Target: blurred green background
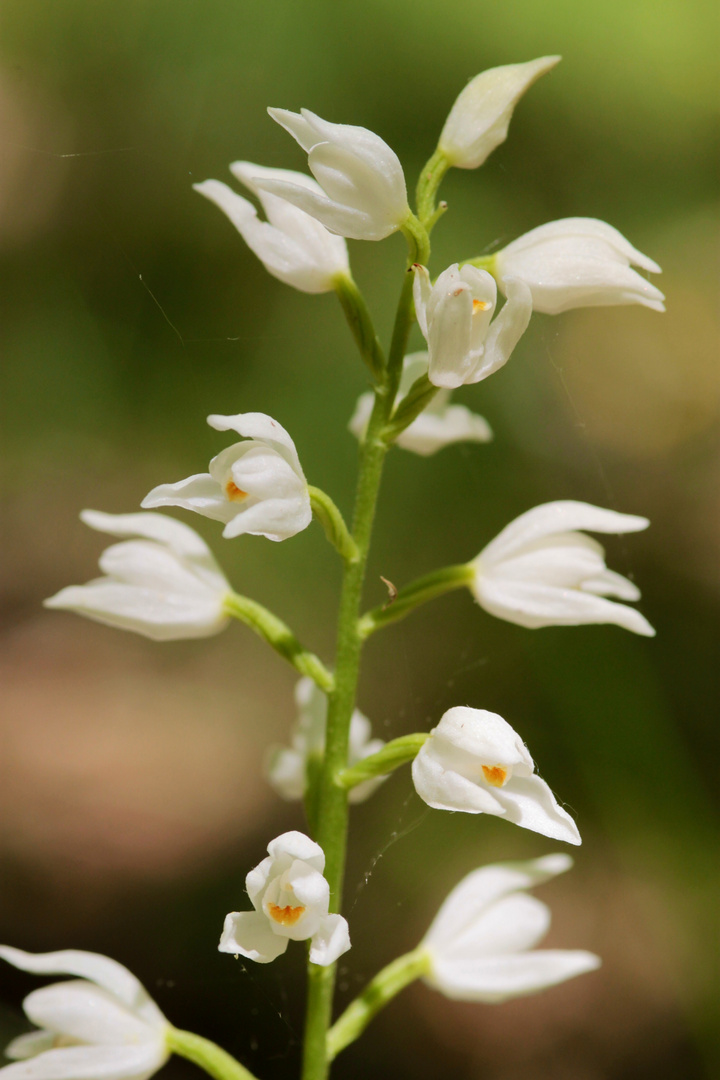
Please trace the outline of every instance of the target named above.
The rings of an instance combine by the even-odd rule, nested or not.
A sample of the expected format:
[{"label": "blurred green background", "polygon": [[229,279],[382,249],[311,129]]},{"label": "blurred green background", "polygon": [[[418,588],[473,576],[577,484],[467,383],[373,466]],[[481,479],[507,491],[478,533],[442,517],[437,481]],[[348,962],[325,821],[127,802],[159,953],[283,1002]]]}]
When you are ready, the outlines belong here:
[{"label": "blurred green background", "polygon": [[[269,278],[219,211],[193,193],[191,182],[229,178],[227,164],[238,157],[299,170],[305,156],[265,114],[265,106],[309,107],[328,119],[368,126],[394,146],[412,185],[454,98],[470,76],[487,67],[560,52],[564,63],[530,91],[517,110],[509,139],[479,172],[452,172],[442,189],[451,209],[435,231],[433,269],[500,244],[545,221],[578,214],[606,219],[663,266],[668,313],[611,307],[536,318],[509,365],[493,378],[456,396],[488,418],[497,436],[490,446],[453,447],[426,461],[397,450],[388,464],[368,582],[368,604],[382,600],[381,573],[399,585],[437,565],[471,558],[509,519],[545,500],[575,498],[652,518],[648,533],[608,541],[609,565],[637,580],[659,637],[649,642],[611,626],[529,631],[487,617],[464,594],[447,597],[370,642],[359,703],[385,738],[430,727],[451,704],[468,704],[501,712],[524,735],[544,777],[574,811],[584,838],[573,873],[540,891],[554,909],[551,947],[590,948],[604,956],[603,970],[538,996],[496,1007],[452,1004],[422,985],[405,992],[338,1063],[337,1076],[474,1080],[692,1080],[710,1074],[717,1054],[713,983],[717,976],[717,743],[720,370],[714,289],[717,8],[711,0],[609,0],[601,5],[544,0],[450,5],[438,0],[368,0],[362,5],[283,0],[126,0],[123,4],[5,0],[0,11],[0,329],[2,344],[3,515],[0,806],[0,939],[33,950],[78,946],[110,953],[138,972],[172,1021],[218,1039],[265,1080],[296,1076],[303,997],[301,948],[268,967],[244,966],[214,952],[225,911],[245,906],[244,876],[277,832],[304,825],[298,808],[278,801],[259,775],[267,743],[285,739],[293,714],[293,674],[239,625],[210,641],[158,645],[39,607],[60,586],[91,579],[104,540],[78,523],[81,507],[130,512],[152,486],[200,471],[226,441],[204,424],[208,412],[268,411],[292,432],[308,478],[350,509],[357,451],[346,423],[366,381],[333,296],[305,297]],[[558,845],[494,819],[431,812],[416,798],[405,770],[353,814],[347,897],[354,947],[342,963],[341,996],[346,1001],[380,965],[416,943],[450,886],[483,861],[542,855]],[[213,523],[193,517],[237,587],[274,608],[321,654],[330,657],[339,570],[317,525],[282,546],[253,537],[224,542]],[[405,255],[401,237],[379,245],[350,243],[355,273],[387,335]],[[9,1037],[25,1027],[19,1001],[36,981],[3,969],[0,1030]],[[190,1078],[194,1070],[174,1061],[167,1073]]]}]

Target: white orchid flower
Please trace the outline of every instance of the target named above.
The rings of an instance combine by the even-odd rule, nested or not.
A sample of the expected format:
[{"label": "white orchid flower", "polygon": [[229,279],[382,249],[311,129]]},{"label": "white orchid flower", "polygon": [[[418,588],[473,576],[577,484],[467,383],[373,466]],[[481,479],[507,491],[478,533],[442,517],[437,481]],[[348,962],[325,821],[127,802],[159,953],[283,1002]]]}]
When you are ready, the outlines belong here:
[{"label": "white orchid flower", "polygon": [[166,1063],[170,1055],[166,1042],[168,1022],[138,980],[123,966],[110,958],[90,952],[67,950],[42,954],[32,954],[7,946],[0,946],[0,957],[19,969],[40,975],[73,975],[76,979],[46,986],[29,994],[22,1003],[27,1016],[40,1030],[15,1038],[5,1050],[7,1056],[16,1060],[0,1070],[3,1080],[146,1080]]},{"label": "white orchid flower", "polygon": [[568,218],[544,224],[521,236],[495,255],[495,272],[501,288],[509,297],[510,282],[520,278],[530,288],[534,311],[555,314],[578,307],[639,304],[657,311],[665,311],[663,293],[630,267],[636,265],[649,272],[660,273],[661,269],[656,263],[633,247],[620,232],[605,222],[591,218]]},{"label": "white orchid flower", "polygon": [[654,636],[655,630],[638,611],[605,598],[610,596],[626,601],[636,601],[641,597],[638,588],[626,578],[606,568],[603,548],[597,541],[575,530],[584,529],[596,532],[621,534],[645,529],[649,523],[646,518],[617,512],[574,501],[556,501],[536,507],[520,516],[503,530],[471,563],[476,574],[470,588],[481,607],[493,615],[528,628],[556,625],[576,625],[592,623],[613,623],[643,636]]},{"label": "white orchid flower", "polygon": [[312,514],[308,488],[293,441],[285,429],[275,420],[263,413],[247,413],[230,416],[210,415],[206,421],[217,431],[233,431],[248,440],[231,445],[211,460],[208,473],[196,474],[176,483],[156,486],[142,501],[142,507],[179,506],[224,523],[223,537],[233,538],[243,534],[261,535],[275,541],[281,541],[305,529],[311,522]]},{"label": "white orchid flower", "polygon": [[231,173],[258,197],[268,221],[261,221],[253,204],[224,183],[216,180],[208,180],[193,186],[196,191],[217,205],[227,216],[268,271],[282,282],[307,293],[322,293],[335,289],[338,277],[349,274],[347,246],[343,238],[329,232],[320,222],[286,200],[260,189],[254,182],[254,178],[275,180],[296,185],[322,197],[322,190],[312,178],[295,171],[264,167],[239,160],[230,166]]},{"label": "white orchid flower", "polygon": [[413,783],[419,796],[431,807],[444,810],[500,816],[512,823],[549,837],[573,844],[582,843],[573,819],[559,806],[547,784],[535,773],[533,760],[521,738],[507,722],[497,714],[483,710],[460,706],[447,711],[422,746],[412,764]]},{"label": "white orchid flower", "polygon": [[[399,447],[423,456],[429,456],[448,445],[458,442],[486,442],[492,440],[492,430],[484,418],[461,405],[450,405],[450,390],[440,390],[427,407],[395,440]],[[417,378],[428,372],[428,353],[423,351],[406,355],[398,393],[398,404],[402,401]],[[368,392],[358,398],[355,411],[348,425],[350,431],[361,441],[364,437],[374,404],[374,393]]]},{"label": "white orchid flower", "polygon": [[[299,715],[292,733],[290,747],[271,747],[268,756],[266,771],[269,782],[280,796],[288,800],[296,800],[304,797],[307,786],[308,763],[314,757],[320,757],[324,750],[328,703],[327,695],[308,677],[302,677],[295,686],[295,697]],[[371,738],[371,722],[357,708],[352,715],[349,733],[348,767],[377,752],[386,744],[383,740]],[[381,776],[357,785],[349,791],[349,802],[358,803],[367,799],[386,778]]]},{"label": "white orchid flower", "polygon": [[348,925],[343,916],[328,913],[329,899],[329,886],[323,875],[325,857],[321,847],[299,831],[291,831],[281,835],[268,845],[268,857],[246,875],[246,888],[255,911],[233,912],[226,916],[218,951],[246,957],[260,963],[268,963],[285,952],[289,941],[311,939],[309,958],[312,963],[327,967],[350,948]]},{"label": "white orchid flower", "polygon": [[439,149],[453,167],[472,169],[481,166],[492,151],[506,139],[513,111],[520,98],[539,77],[554,67],[562,59],[558,56],[547,56],[525,63],[492,68],[479,74],[468,83],[455,102],[442,130],[439,142]]},{"label": "white orchid flower", "polygon": [[441,273],[433,286],[426,267],[415,265],[414,298],[418,323],[429,347],[429,380],[438,387],[452,389],[464,384],[477,383],[496,371],[506,363],[528,325],[532,311],[530,289],[522,282],[515,279],[507,281],[507,301],[499,315],[490,323],[496,307],[497,287],[494,278],[486,271],[470,265],[459,268],[457,262]]},{"label": "white orchid flower", "polygon": [[83,522],[94,529],[115,536],[136,538],[108,547],[100,557],[99,565],[105,576],[80,586],[68,586],[44,602],[46,607],[71,610],[107,625],[136,632],[158,641],[205,637],[220,632],[230,620],[224,609],[225,599],[232,590],[206,544],[191,527],[160,514],[144,513],[117,515],[87,509],[80,514]]},{"label": "white orchid flower", "polygon": [[345,237],[367,240],[380,240],[398,230],[410,217],[405,180],[401,164],[396,154],[379,136],[362,127],[331,123],[304,109],[299,113],[270,107],[269,115],[290,133],[308,154],[308,164],[323,193],[319,193],[309,185],[256,175],[253,180],[257,188],[283,198],[316,219],[332,232]]},{"label": "white orchid flower", "polygon": [[530,861],[490,865],[472,872],[459,883],[443,903],[420,947],[429,955],[430,972],[424,977],[427,983],[451,999],[476,1002],[495,1003],[537,992],[599,967],[600,958],[584,950],[533,950],[547,931],[550,923],[550,912],[547,905],[521,891],[539,885],[572,867],[572,860],[564,854],[554,854]]}]

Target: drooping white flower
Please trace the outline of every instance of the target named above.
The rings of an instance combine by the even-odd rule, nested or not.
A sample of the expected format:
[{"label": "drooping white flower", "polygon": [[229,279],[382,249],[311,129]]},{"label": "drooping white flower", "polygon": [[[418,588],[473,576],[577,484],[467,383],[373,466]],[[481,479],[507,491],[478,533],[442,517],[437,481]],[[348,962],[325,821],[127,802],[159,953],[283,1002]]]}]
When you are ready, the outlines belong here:
[{"label": "drooping white flower", "polygon": [[547,56],[526,63],[502,66],[484,71],[471,80],[456,100],[442,130],[439,142],[439,149],[454,167],[469,169],[479,167],[496,147],[505,141],[513,111],[520,98],[540,76],[554,67],[562,59],[558,56]]},{"label": "drooping white flower", "polygon": [[257,188],[281,197],[316,219],[332,232],[345,237],[368,240],[380,240],[399,229],[410,216],[403,170],[397,155],[379,136],[362,127],[331,123],[304,109],[299,113],[270,107],[269,115],[290,133],[307,153],[309,167],[324,193],[319,193],[311,187],[268,177],[253,178]]},{"label": "drooping white flower", "polygon": [[451,999],[477,1002],[494,1003],[537,992],[599,967],[600,957],[583,950],[533,950],[550,925],[550,911],[546,905],[522,891],[542,883],[572,867],[572,861],[567,855],[555,854],[526,862],[509,862],[482,867],[466,876],[446,898],[421,945],[429,955],[430,972],[424,977],[427,983]]},{"label": "drooping white flower", "polygon": [[275,420],[263,413],[247,413],[230,416],[210,415],[206,421],[218,431],[233,430],[247,440],[228,447],[210,461],[208,473],[196,474],[176,483],[156,486],[142,501],[142,507],[179,506],[224,523],[223,537],[233,538],[243,534],[262,535],[273,541],[284,540],[305,529],[311,522],[312,514],[308,488],[293,441],[285,429]]},{"label": "drooping white flower", "polygon": [[218,951],[242,955],[260,963],[270,962],[286,951],[289,940],[311,939],[310,961],[321,966],[329,965],[350,948],[348,924],[342,916],[328,913],[329,899],[329,886],[323,875],[325,857],[321,847],[299,831],[291,831],[281,835],[268,845],[268,857],[246,875],[246,888],[255,911],[231,912],[226,917]]},{"label": "drooping white flower", "polygon": [[[265,769],[270,784],[283,799],[294,800],[303,798],[306,792],[308,764],[315,757],[319,758],[324,750],[328,702],[327,695],[308,677],[302,677],[295,686],[295,697],[299,715],[291,733],[291,747],[271,747]],[[348,767],[353,767],[359,761],[379,751],[385,744],[383,740],[371,738],[371,722],[357,708],[352,715],[349,734]],[[367,799],[386,778],[381,776],[357,785],[349,791],[349,802],[358,803]]]},{"label": "drooping white flower", "polygon": [[15,1038],[5,1050],[7,1056],[16,1060],[0,1070],[4,1080],[146,1080],[168,1060],[169,1052],[166,1043],[167,1021],[139,981],[123,966],[110,958],[90,952],[67,950],[43,954],[32,954],[7,946],[0,946],[0,957],[22,970],[41,975],[71,975],[79,978],[46,986],[29,994],[22,1003],[27,1016],[40,1030]]},{"label": "drooping white flower", "polygon": [[519,278],[530,287],[534,311],[555,314],[577,307],[638,304],[664,312],[663,293],[630,267],[634,264],[649,272],[660,273],[661,269],[656,263],[633,247],[620,232],[605,222],[591,218],[568,218],[544,224],[517,239],[495,255],[495,272],[501,288],[507,295],[510,282]]},{"label": "drooping white flower", "polygon": [[508,525],[471,563],[476,574],[470,588],[479,604],[491,614],[528,628],[556,625],[576,625],[592,623],[613,623],[643,636],[654,636],[655,630],[638,611],[607,599],[611,595],[625,601],[636,601],[641,597],[638,588],[626,578],[606,568],[603,548],[597,541],[575,530],[584,529],[596,532],[621,534],[645,529],[649,523],[646,518],[617,512],[574,501],[556,501],[533,508]]},{"label": "drooping white flower", "polygon": [[558,804],[547,784],[535,773],[533,760],[521,738],[507,722],[497,714],[484,710],[461,706],[448,709],[422,746],[412,764],[413,783],[420,797],[432,808],[477,814],[484,813],[502,817],[512,823],[552,838],[575,844],[582,843],[574,821]]},{"label": "drooping white flower", "polygon": [[[424,456],[429,456],[446,446],[458,442],[486,442],[492,440],[492,432],[488,423],[482,416],[473,413],[463,405],[450,405],[450,390],[440,390],[427,407],[398,437],[395,443],[402,448]],[[428,371],[428,353],[424,351],[406,355],[398,393],[398,404],[405,397],[416,379]],[[374,393],[368,392],[358,398],[355,411],[348,425],[350,431],[360,440],[364,437],[374,403]]]},{"label": "drooping white flower", "polygon": [[68,586],[44,602],[46,607],[71,610],[112,627],[131,630],[158,641],[205,637],[220,632],[230,620],[224,609],[224,600],[232,590],[206,544],[191,527],[160,514],[144,513],[117,515],[87,509],[80,514],[84,523],[97,530],[115,536],[140,538],[125,541],[105,549],[98,562],[105,576],[80,586]]},{"label": "drooping white flower", "polygon": [[449,389],[481,381],[504,365],[527,327],[532,311],[530,289],[522,282],[515,279],[507,281],[507,301],[498,316],[490,323],[496,307],[497,289],[495,281],[487,271],[468,265],[453,264],[439,275],[433,286],[426,267],[415,265],[414,299],[418,323],[429,348],[429,379],[436,386]]},{"label": "drooping white flower", "polygon": [[333,290],[338,277],[349,273],[347,246],[344,239],[328,231],[320,222],[286,200],[261,189],[255,184],[255,178],[270,179],[292,184],[322,196],[322,190],[312,178],[295,171],[262,167],[248,162],[239,161],[230,165],[231,172],[259,199],[268,221],[261,221],[253,204],[220,181],[209,180],[193,185],[194,189],[214,203],[224,212],[268,271],[282,282],[308,293],[321,293]]}]

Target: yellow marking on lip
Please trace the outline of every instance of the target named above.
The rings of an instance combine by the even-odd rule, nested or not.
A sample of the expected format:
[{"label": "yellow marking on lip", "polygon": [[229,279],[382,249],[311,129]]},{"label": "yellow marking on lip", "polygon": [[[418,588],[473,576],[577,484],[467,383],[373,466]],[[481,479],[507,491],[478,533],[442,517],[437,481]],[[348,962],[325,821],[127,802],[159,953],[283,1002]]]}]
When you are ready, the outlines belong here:
[{"label": "yellow marking on lip", "polygon": [[272,919],[281,925],[290,926],[294,925],[300,918],[306,909],[305,906],[287,906],[283,907],[273,904],[268,904],[268,913]]},{"label": "yellow marking on lip", "polygon": [[487,782],[493,786],[501,787],[505,784],[508,774],[506,769],[499,765],[493,766],[488,766],[482,765],[482,771]]},{"label": "yellow marking on lip", "polygon": [[477,313],[477,312],[486,310],[491,307],[490,302],[473,299],[473,314]]},{"label": "yellow marking on lip", "polygon": [[248,493],[239,488],[231,479],[225,485],[225,494],[229,501],[241,501],[247,497]]}]

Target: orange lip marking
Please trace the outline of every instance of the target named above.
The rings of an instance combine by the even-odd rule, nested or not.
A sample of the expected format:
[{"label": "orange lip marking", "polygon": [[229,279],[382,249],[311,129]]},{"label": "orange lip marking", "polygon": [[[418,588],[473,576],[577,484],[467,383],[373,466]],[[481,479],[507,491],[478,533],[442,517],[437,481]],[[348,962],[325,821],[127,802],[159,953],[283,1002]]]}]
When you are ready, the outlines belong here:
[{"label": "orange lip marking", "polygon": [[248,493],[239,488],[231,479],[225,484],[225,493],[227,498],[231,501],[241,501],[246,497]]},{"label": "orange lip marking", "polygon": [[487,782],[493,786],[502,787],[506,781],[507,775],[507,770],[500,766],[486,766],[482,765],[482,771]]},{"label": "orange lip marking", "polygon": [[473,299],[473,313],[486,310],[491,306],[489,302]]},{"label": "orange lip marking", "polygon": [[268,912],[272,919],[281,925],[291,926],[295,924],[300,918],[306,909],[304,905],[295,907],[291,906],[281,907],[274,904],[268,904]]}]

